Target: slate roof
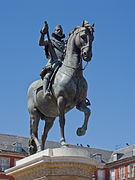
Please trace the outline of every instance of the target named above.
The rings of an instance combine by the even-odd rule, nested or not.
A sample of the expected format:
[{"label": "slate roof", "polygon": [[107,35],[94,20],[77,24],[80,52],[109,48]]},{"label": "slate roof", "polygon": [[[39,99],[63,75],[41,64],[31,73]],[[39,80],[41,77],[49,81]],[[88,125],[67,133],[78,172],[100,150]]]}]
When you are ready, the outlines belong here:
[{"label": "slate roof", "polygon": [[135,145],[131,145],[133,146],[129,146],[125,148],[117,150],[113,152],[109,161],[109,163],[114,162],[114,155],[117,155],[117,161],[120,160],[135,156],[135,151],[134,152],[134,155],[133,152],[134,149],[135,150],[135,149]]},{"label": "slate roof", "polygon": [[[81,149],[86,149],[88,152],[89,150],[90,158],[97,159],[97,155],[101,155],[102,160],[101,163],[106,164],[112,163],[120,160],[120,161],[125,159],[134,157],[135,159],[135,145],[126,147],[126,148],[121,149],[113,151],[104,150],[102,149],[98,149],[89,147],[85,147],[73,145],[71,145],[69,143],[68,147],[76,148]],[[25,137],[17,136],[16,135],[2,134],[0,132],[0,151],[16,153],[25,153],[27,156],[28,152],[28,142],[29,138]],[[60,143],[51,141],[47,141],[46,144],[46,148],[59,148],[61,147]],[[22,152],[18,152],[17,148],[17,143],[21,143],[22,145]],[[117,160],[114,161],[114,155],[117,155]]]},{"label": "slate roof", "polygon": [[[22,145],[23,153],[28,153],[28,144],[29,138],[20,136],[5,134],[1,134],[0,132],[0,150],[12,152],[17,152],[17,143],[21,143]],[[56,142],[53,142],[50,141],[46,142],[46,148],[56,148],[60,147],[60,144]]]},{"label": "slate roof", "polygon": [[[16,143],[21,143],[22,145],[22,149],[23,149],[22,153],[28,153],[28,142],[29,138],[25,137],[18,136],[14,135],[4,134],[0,134],[0,150],[10,152],[17,152],[16,145]],[[83,147],[74,145],[70,145],[70,143],[68,146],[73,148],[86,149],[88,150],[90,154],[90,158],[96,159],[96,155],[101,153],[102,159],[101,163],[107,163],[111,157],[111,156],[113,152],[114,151],[111,151],[99,149],[87,147]],[[51,141],[47,141],[46,144],[46,148],[59,148],[61,147],[60,143]]]},{"label": "slate roof", "polygon": [[19,136],[12,135],[6,134],[0,134],[0,150],[10,152],[17,152],[16,147],[16,143],[21,143],[22,145],[22,147],[24,151],[24,153],[27,153],[28,151],[28,138]]},{"label": "slate roof", "polygon": [[97,159],[97,155],[101,155],[102,161],[101,159],[101,163],[107,163],[109,160],[113,152],[113,151],[106,150],[94,148],[88,147],[84,147],[72,145],[69,145],[69,147],[80,148],[78,149],[83,148],[88,150],[90,154],[90,158],[98,160]]}]

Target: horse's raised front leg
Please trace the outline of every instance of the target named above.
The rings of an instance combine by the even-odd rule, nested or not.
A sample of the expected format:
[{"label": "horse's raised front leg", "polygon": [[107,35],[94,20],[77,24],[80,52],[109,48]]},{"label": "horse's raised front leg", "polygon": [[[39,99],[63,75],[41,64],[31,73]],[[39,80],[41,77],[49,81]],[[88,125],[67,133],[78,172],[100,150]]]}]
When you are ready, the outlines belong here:
[{"label": "horse's raised front leg", "polygon": [[91,113],[90,109],[87,107],[86,101],[82,101],[79,105],[76,106],[77,109],[83,112],[84,112],[85,117],[84,122],[84,123],[81,128],[78,128],[77,131],[77,135],[80,136],[84,135],[86,133],[88,121],[89,119],[89,117]]},{"label": "horse's raised front leg", "polygon": [[44,147],[47,137],[49,131],[53,125],[55,118],[54,118],[49,117],[45,118],[45,126],[42,134],[41,141],[41,149],[44,150]]},{"label": "horse's raised front leg", "polygon": [[61,136],[60,142],[62,146],[65,145],[66,145],[64,133],[65,119],[64,111],[65,109],[65,103],[66,105],[65,100],[63,96],[59,96],[57,100],[57,103],[59,111],[59,122],[60,126]]},{"label": "horse's raised front leg", "polygon": [[38,128],[40,117],[39,113],[35,107],[30,114],[30,133],[29,148],[29,153],[32,154],[36,153],[38,150],[38,152],[41,151],[41,147],[40,143],[38,139]]}]

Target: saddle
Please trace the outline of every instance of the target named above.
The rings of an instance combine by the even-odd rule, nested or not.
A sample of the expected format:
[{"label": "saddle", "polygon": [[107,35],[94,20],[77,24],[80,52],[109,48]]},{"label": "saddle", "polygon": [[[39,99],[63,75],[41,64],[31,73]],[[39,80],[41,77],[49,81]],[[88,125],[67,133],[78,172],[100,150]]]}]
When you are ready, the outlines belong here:
[{"label": "saddle", "polygon": [[[52,74],[49,80],[47,81],[49,81],[48,88],[51,92],[51,88],[52,82],[53,81],[58,70],[61,65],[60,63],[53,71],[51,65],[49,66],[45,66],[42,70],[40,74],[42,81],[45,75],[46,75],[48,71],[52,71]],[[42,88],[43,90],[43,80],[42,83],[39,85],[41,86],[38,86],[35,90],[37,95],[37,92],[41,90]]]}]

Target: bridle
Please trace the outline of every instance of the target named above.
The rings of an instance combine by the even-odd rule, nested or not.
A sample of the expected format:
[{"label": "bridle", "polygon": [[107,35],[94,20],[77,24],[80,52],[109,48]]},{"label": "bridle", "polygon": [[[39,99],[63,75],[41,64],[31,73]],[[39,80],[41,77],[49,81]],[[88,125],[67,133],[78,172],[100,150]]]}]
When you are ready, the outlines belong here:
[{"label": "bridle", "polygon": [[[82,45],[81,40],[80,32],[84,31],[84,29],[82,30],[78,29],[78,32],[77,30],[76,35],[79,34],[79,39],[81,46],[81,51],[82,53],[83,49],[89,47],[89,44],[85,46]],[[67,66],[69,65],[63,64],[65,63],[61,61],[62,64],[66,67],[73,69],[75,69],[75,70],[80,68],[81,64],[81,62],[79,63],[77,67]],[[85,70],[88,64],[88,60],[86,64],[85,64],[84,68],[79,69],[83,71],[84,70]],[[80,57],[80,59],[81,59],[81,58]]]},{"label": "bridle", "polygon": [[[62,62],[61,62],[64,66],[69,68],[74,69],[76,70],[80,68],[81,64],[80,62],[79,65],[76,67],[69,66],[65,64]],[[84,67],[84,68],[79,69],[82,71],[85,70],[88,64],[88,60],[87,62]]]},{"label": "bridle", "polygon": [[77,67],[67,66],[69,65],[64,64],[63,60],[61,63],[66,67],[73,69],[76,69],[74,70],[79,69],[80,65],[81,67],[81,62],[79,63]]}]

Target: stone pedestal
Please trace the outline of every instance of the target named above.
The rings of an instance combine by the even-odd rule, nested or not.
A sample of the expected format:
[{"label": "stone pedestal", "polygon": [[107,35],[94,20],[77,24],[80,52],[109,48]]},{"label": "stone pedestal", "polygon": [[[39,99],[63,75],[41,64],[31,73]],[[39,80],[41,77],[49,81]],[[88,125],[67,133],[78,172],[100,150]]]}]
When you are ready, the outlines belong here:
[{"label": "stone pedestal", "polygon": [[48,149],[35,154],[25,158],[18,161],[17,162],[15,167],[8,169],[5,171],[7,175],[12,175],[15,179],[16,180],[88,180],[92,179],[93,172],[98,168],[102,168],[102,165],[95,160],[91,159],[90,160],[90,155],[88,151],[83,149],[79,149],[73,148],[64,147],[62,148]]}]

